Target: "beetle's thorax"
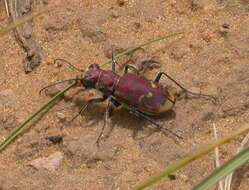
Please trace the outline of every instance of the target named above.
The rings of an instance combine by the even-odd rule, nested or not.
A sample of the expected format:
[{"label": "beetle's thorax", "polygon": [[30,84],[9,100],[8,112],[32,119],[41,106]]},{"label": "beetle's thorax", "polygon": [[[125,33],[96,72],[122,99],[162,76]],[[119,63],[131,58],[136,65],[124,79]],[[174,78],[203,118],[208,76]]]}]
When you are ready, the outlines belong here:
[{"label": "beetle's thorax", "polygon": [[100,90],[104,88],[110,90],[110,91],[114,91],[115,87],[119,80],[120,76],[115,73],[116,72],[110,71],[103,71],[103,69],[99,76],[96,86],[96,88]]},{"label": "beetle's thorax", "polygon": [[117,84],[120,77],[119,75],[112,71],[105,71],[101,69],[100,68],[97,64],[92,64],[86,69],[83,77],[82,78],[82,84],[87,88],[95,88],[101,91],[104,89],[104,91],[109,90],[109,91],[113,91],[115,89],[115,85]]}]

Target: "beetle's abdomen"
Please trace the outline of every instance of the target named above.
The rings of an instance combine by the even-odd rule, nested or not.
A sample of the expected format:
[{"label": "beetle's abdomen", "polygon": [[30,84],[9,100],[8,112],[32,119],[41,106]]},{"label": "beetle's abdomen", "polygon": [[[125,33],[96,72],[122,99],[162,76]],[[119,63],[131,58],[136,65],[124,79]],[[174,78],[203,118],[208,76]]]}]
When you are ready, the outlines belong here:
[{"label": "beetle's abdomen", "polygon": [[152,114],[154,115],[163,113],[169,110],[173,107],[175,100],[174,96],[164,87],[156,83],[151,82],[144,78],[140,77],[136,75],[127,73],[122,76],[119,81],[115,88],[115,91],[114,96],[118,99],[129,105],[132,105],[138,108],[142,111],[148,114]]}]

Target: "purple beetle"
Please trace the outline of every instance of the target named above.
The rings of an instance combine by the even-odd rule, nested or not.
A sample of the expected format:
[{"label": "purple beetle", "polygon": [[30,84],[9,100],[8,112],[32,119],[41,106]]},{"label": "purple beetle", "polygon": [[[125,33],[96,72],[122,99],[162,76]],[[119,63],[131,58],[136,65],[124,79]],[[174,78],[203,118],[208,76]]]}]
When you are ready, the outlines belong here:
[{"label": "purple beetle", "polygon": [[[182,138],[182,137],[171,131],[166,128],[164,128],[155,122],[150,116],[162,115],[164,113],[172,109],[176,101],[176,94],[172,88],[163,85],[159,82],[163,74],[172,81],[184,91],[190,94],[207,97],[213,97],[209,95],[194,93],[186,89],[164,72],[160,72],[156,77],[154,81],[150,81],[136,74],[127,72],[130,69],[135,70],[137,74],[139,72],[134,66],[130,65],[126,65],[124,70],[124,74],[120,77],[115,71],[115,62],[112,58],[112,70],[107,71],[103,70],[96,64],[90,65],[87,69],[83,70],[79,69],[75,67],[65,60],[61,59],[56,59],[55,61],[59,60],[65,62],[75,69],[84,73],[80,78],[75,78],[62,81],[53,84],[45,87],[40,90],[40,92],[47,88],[60,83],[68,81],[78,81],[87,89],[95,89],[103,93],[101,98],[95,98],[88,100],[86,104],[81,108],[79,112],[71,121],[76,118],[79,114],[83,113],[89,104],[102,102],[108,99],[108,104],[106,112],[106,120],[109,116],[114,107],[122,105],[135,115],[148,121],[156,127],[161,130],[165,130],[178,137],[178,138]],[[102,136],[106,122],[105,121],[97,141],[97,144],[101,136]]]}]

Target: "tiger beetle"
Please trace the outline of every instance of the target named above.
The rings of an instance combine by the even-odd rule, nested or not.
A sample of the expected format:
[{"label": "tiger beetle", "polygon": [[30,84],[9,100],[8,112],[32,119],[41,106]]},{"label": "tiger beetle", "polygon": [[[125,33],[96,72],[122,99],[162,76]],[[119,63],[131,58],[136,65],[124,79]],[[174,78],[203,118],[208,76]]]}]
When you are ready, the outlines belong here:
[{"label": "tiger beetle", "polygon": [[[160,72],[153,81],[151,81],[139,75],[139,71],[135,66],[127,64],[124,69],[123,75],[121,76],[116,73],[116,62],[112,54],[112,70],[102,70],[98,64],[92,64],[86,69],[80,69],[74,66],[64,59],[57,59],[54,61],[62,61],[66,63],[74,69],[83,73],[80,77],[63,80],[45,87],[40,90],[40,94],[44,90],[52,86],[69,81],[74,81],[79,82],[87,89],[96,89],[102,93],[102,97],[89,99],[81,108],[79,112],[71,121],[84,112],[90,104],[100,103],[108,100],[108,104],[106,109],[104,123],[101,132],[96,141],[98,145],[104,130],[106,122],[112,112],[114,107],[122,106],[129,110],[132,114],[149,122],[159,130],[166,131],[179,138],[182,139],[182,137],[170,130],[161,126],[154,121],[150,116],[159,116],[167,112],[173,108],[177,99],[177,94],[172,87],[163,85],[159,82],[163,75],[173,82],[179,87],[181,88],[182,92],[196,96],[214,98],[214,96],[191,92],[177,82],[165,72]],[[131,73],[129,70],[136,71]]]}]

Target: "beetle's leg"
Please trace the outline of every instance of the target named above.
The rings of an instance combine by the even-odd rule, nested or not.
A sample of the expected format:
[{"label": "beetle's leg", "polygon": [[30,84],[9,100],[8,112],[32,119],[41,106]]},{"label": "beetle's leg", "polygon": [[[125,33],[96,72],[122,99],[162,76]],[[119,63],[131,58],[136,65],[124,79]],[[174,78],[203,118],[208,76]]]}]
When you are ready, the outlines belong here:
[{"label": "beetle's leg", "polygon": [[152,70],[153,68],[157,68],[161,67],[160,61],[159,63],[158,61],[151,59],[147,60],[144,60],[140,62],[138,67],[140,72],[145,73],[146,73],[148,69]]},{"label": "beetle's leg", "polygon": [[118,107],[122,104],[120,102],[113,98],[111,98],[112,105],[116,107]]},{"label": "beetle's leg", "polygon": [[183,139],[184,138],[178,135],[172,131],[166,128],[164,128],[158,124],[152,119],[140,111],[135,108],[130,108],[130,111],[135,115],[138,117],[142,118],[154,125],[157,129],[162,130],[164,130],[179,138],[179,139]]},{"label": "beetle's leg", "polygon": [[118,107],[122,104],[118,102],[118,101],[111,97],[111,98],[108,99],[108,104],[106,109],[104,123],[101,131],[98,137],[96,142],[97,146],[99,146],[99,142],[104,131],[106,123],[110,118],[114,108],[115,107],[113,106]]},{"label": "beetle's leg", "polygon": [[86,104],[82,106],[78,114],[73,117],[69,122],[71,122],[85,111],[89,104],[94,103],[100,103],[106,100],[107,98],[108,97],[104,96],[100,98],[95,98],[88,100]]},{"label": "beetle's leg", "polygon": [[164,75],[178,86],[185,92],[186,92],[192,95],[199,96],[208,97],[213,99],[216,100],[216,97],[212,96],[213,95],[208,95],[199,93],[195,93],[188,90],[181,85],[166,73],[164,72],[160,72],[155,79],[154,82],[159,82],[162,76],[163,75]]},{"label": "beetle's leg", "polygon": [[100,133],[98,137],[96,142],[97,146],[99,146],[99,142],[103,134],[106,124],[110,118],[111,111],[113,110],[113,105],[110,97],[108,100],[108,102],[107,107],[105,113],[104,123]]},{"label": "beetle's leg", "polygon": [[138,68],[137,68],[133,65],[128,64],[126,65],[125,66],[124,73],[126,74],[128,71],[128,69],[131,69],[136,72],[137,75],[139,72]]},{"label": "beetle's leg", "polygon": [[[137,69],[134,65],[126,64],[125,66],[124,73],[127,73],[129,68],[133,70],[138,74],[139,70],[140,69]],[[114,49],[112,46],[112,71],[115,72],[116,70],[116,63],[117,63],[114,57],[115,57],[114,54]]]}]

